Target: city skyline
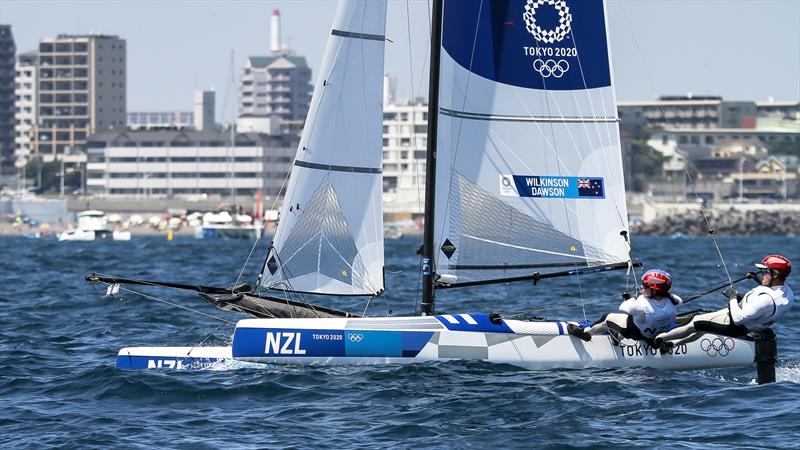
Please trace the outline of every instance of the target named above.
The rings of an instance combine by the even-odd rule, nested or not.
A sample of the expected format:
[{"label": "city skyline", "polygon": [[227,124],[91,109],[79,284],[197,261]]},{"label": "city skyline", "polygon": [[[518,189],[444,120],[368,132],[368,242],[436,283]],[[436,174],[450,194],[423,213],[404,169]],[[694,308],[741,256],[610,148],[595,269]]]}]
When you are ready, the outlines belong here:
[{"label": "city skyline", "polygon": [[[150,2],[35,1],[6,0],[0,4],[1,22],[11,24],[19,54],[35,49],[40,39],[63,34],[112,34],[126,40],[128,47],[127,110],[191,110],[193,90],[212,88],[217,92],[218,118],[229,122],[238,104],[231,90],[236,85],[247,56],[269,55],[269,22],[273,8],[281,9],[284,44],[306,58],[315,78],[336,8],[336,1],[312,0],[258,2],[254,1]],[[608,2],[607,10],[618,100],[652,99],[661,94],[719,95],[732,100],[797,100],[800,96],[800,1],[741,1],[724,3],[712,1],[685,2],[671,1],[639,2],[620,0]],[[385,72],[397,78],[397,97],[427,96],[428,2],[423,0],[389,1]],[[752,61],[770,61],[768,72]],[[231,81],[231,68],[237,77]]]}]

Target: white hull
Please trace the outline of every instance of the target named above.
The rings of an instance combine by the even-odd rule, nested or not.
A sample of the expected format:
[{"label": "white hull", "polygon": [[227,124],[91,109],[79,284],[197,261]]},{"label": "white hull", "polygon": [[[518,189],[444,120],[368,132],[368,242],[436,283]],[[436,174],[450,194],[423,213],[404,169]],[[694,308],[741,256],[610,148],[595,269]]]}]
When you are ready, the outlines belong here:
[{"label": "white hull", "polygon": [[131,240],[131,233],[128,231],[93,230],[85,230],[78,229],[74,230],[68,230],[58,235],[58,241],[86,241],[103,240],[126,241]]},{"label": "white hull", "polygon": [[[533,322],[510,320],[494,324],[483,314],[453,316],[337,319],[249,319],[238,322],[231,347],[196,348],[188,355],[189,347],[157,348],[127,348],[120,351],[117,364],[121,368],[204,368],[210,360],[221,361],[231,360],[255,363],[312,365],[375,365],[457,360],[481,360],[489,362],[510,364],[531,369],[561,369],[648,367],[673,370],[751,366],[754,360],[755,348],[753,340],[728,338],[711,335],[662,355],[645,343],[626,340],[616,347],[608,336],[597,336],[590,342],[585,342],[566,334],[566,322]],[[198,362],[187,358],[207,358]]]}]

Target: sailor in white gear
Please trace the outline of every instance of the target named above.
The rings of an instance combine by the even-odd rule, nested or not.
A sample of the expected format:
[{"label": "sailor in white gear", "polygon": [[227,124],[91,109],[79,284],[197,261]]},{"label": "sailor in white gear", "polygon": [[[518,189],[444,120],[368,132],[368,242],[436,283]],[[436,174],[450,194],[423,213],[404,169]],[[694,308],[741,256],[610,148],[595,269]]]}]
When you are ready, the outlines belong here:
[{"label": "sailor in white gear", "polygon": [[761,264],[755,264],[759,271],[756,277],[760,277],[760,285],[741,296],[731,287],[724,292],[729,299],[729,307],[693,317],[691,322],[667,332],[657,335],[656,342],[659,346],[667,349],[696,340],[705,333],[712,333],[732,337],[741,337],[751,332],[759,332],[767,329],[790,310],[794,300],[793,291],[784,283],[791,270],[791,262],[785,257],[778,255],[771,255],[764,258]]},{"label": "sailor in white gear", "polygon": [[583,340],[590,341],[592,335],[608,333],[617,338],[622,337],[637,340],[643,340],[651,344],[657,334],[667,330],[673,325],[677,314],[677,306],[683,302],[679,296],[669,293],[672,283],[670,274],[661,270],[656,269],[645,272],[642,278],[643,287],[641,293],[637,298],[625,300],[619,307],[619,311],[615,313],[608,313],[590,327],[582,328],[577,324],[568,324],[568,329],[571,334]]}]

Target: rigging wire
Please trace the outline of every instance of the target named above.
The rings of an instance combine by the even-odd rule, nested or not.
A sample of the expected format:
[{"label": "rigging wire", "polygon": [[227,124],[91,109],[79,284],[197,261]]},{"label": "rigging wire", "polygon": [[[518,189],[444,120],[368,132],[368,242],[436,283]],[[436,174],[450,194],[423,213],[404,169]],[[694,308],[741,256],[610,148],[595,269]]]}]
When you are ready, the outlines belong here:
[{"label": "rigging wire", "polygon": [[[699,205],[699,210],[704,220],[722,266],[731,288],[733,288],[734,284],[726,263],[716,238],[715,232],[706,213],[703,201],[698,194],[692,177],[689,171],[688,165],[688,161],[678,144],[677,136],[670,133],[676,144],[676,151],[684,156],[684,170],[694,195]],[[642,62],[642,67],[644,68],[650,88],[654,95],[658,95],[655,90],[652,76],[646,64],[639,44],[635,37],[630,20],[624,5],[620,4],[621,9],[639,57]],[[669,123],[665,110],[662,104],[658,104],[665,121]]]},{"label": "rigging wire", "polygon": [[192,352],[195,348],[200,347],[210,338],[216,334],[221,328],[229,324],[222,323],[221,324],[217,326],[214,330],[209,333],[198,343],[192,346],[186,354],[185,356],[190,356]]},{"label": "rigging wire", "polygon": [[[216,320],[230,324],[236,323],[235,322],[212,315],[204,312],[187,307],[153,296],[131,289],[123,287],[118,285],[120,290],[132,293],[133,294],[141,296],[148,299],[156,301],[175,307],[199,314],[210,318]],[[107,285],[112,285],[112,283],[103,283]]]}]

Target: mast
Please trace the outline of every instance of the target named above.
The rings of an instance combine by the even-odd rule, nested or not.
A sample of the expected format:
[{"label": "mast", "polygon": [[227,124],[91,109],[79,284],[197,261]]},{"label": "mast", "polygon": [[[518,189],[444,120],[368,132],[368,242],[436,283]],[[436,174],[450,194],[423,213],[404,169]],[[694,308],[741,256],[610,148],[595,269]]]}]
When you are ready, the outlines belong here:
[{"label": "mast", "polygon": [[442,18],[442,6],[443,0],[434,0],[432,10],[431,50],[429,86],[426,169],[424,225],[424,233],[422,255],[422,268],[423,284],[421,308],[423,315],[433,315],[435,302],[434,295],[434,222],[435,199],[436,163],[436,153],[439,101],[439,79],[441,44]]}]

